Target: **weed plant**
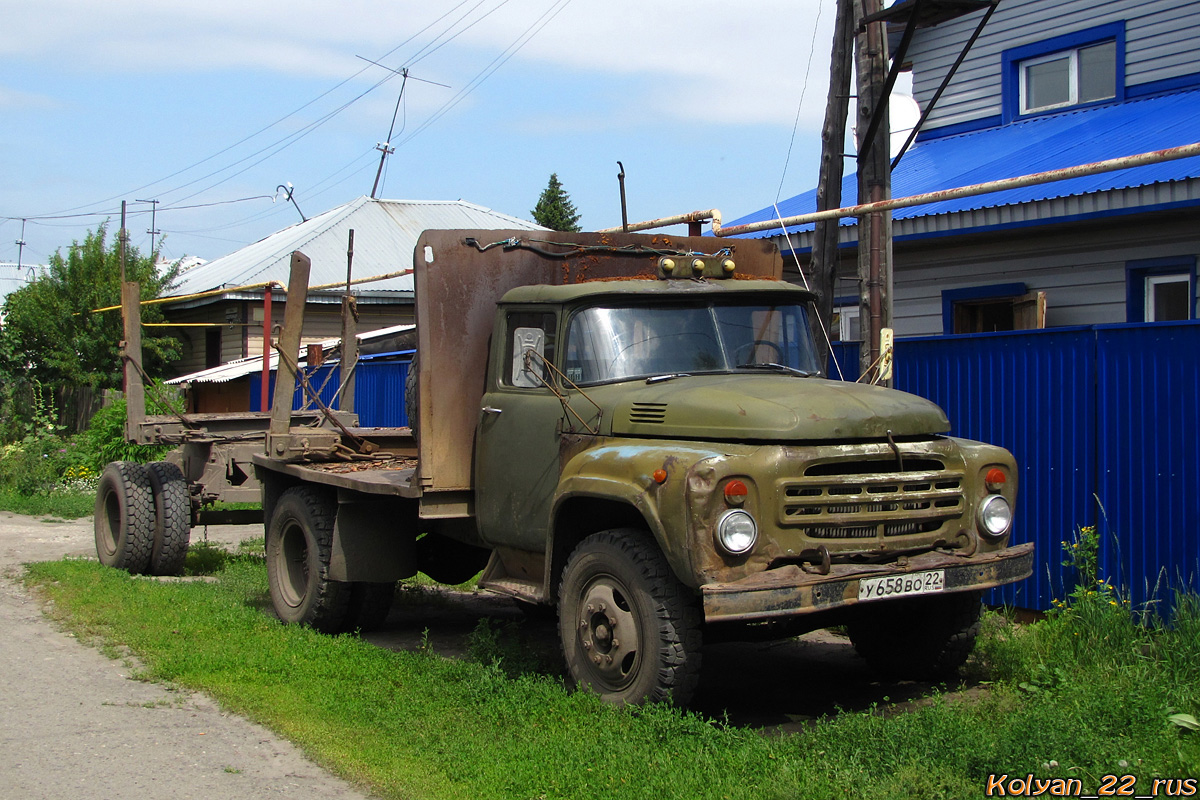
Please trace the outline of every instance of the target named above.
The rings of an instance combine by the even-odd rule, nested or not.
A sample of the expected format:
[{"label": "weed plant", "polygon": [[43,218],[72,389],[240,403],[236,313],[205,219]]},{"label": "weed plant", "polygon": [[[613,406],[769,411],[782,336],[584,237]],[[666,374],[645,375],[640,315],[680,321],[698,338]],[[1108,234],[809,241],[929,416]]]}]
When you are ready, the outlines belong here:
[{"label": "weed plant", "polygon": [[427,646],[416,653],[386,651],[350,635],[332,637],[281,624],[269,615],[263,561],[246,553],[231,553],[217,566],[217,583],[163,583],[140,581],[90,562],[66,561],[31,566],[26,580],[51,601],[48,611],[84,638],[129,649],[143,662],[145,678],[207,692],[229,710],[249,716],[292,740],[325,767],[383,797],[462,798],[856,798],[970,798],[983,796],[989,774],[1079,779],[1090,794],[1105,774],[1133,774],[1144,789],[1154,777],[1200,776],[1200,732],[1188,729],[1200,711],[1200,602],[1193,593],[1177,597],[1171,619],[1152,626],[1136,624],[1114,591],[1081,575],[1080,584],[1055,613],[1033,625],[1018,627],[999,614],[988,614],[973,670],[990,678],[985,692],[969,700],[936,691],[932,703],[903,714],[884,707],[830,716],[793,735],[767,735],[668,707],[612,708],[583,693],[568,693],[557,679],[519,666],[521,631],[487,624],[472,637],[473,662],[442,659]]}]

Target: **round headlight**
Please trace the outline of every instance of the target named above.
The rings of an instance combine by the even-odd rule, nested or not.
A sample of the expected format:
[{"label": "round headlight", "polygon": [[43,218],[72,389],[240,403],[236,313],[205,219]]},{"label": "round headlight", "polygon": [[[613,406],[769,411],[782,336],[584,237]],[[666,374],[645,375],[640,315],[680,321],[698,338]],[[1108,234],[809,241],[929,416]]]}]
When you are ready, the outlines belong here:
[{"label": "round headlight", "polygon": [[720,546],[731,555],[739,556],[748,553],[753,547],[757,538],[757,526],[755,520],[748,512],[738,509],[727,511],[720,519],[717,526],[717,539]]},{"label": "round headlight", "polygon": [[999,538],[1008,532],[1012,524],[1012,509],[1007,500],[1001,495],[993,494],[985,498],[979,507],[978,516],[979,527],[984,534]]}]

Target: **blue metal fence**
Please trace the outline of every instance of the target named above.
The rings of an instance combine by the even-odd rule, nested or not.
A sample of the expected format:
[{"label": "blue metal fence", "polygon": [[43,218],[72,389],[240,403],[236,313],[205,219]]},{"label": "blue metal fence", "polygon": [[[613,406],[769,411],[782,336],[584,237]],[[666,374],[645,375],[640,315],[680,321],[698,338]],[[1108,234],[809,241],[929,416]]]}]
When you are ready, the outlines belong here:
[{"label": "blue metal fence", "polygon": [[[355,404],[361,427],[404,427],[408,425],[404,396],[404,389],[409,367],[409,361],[363,359],[357,363],[355,386]],[[334,398],[341,381],[340,367],[336,361],[317,368],[304,370],[313,390],[318,390],[322,401],[334,409],[341,406]],[[255,373],[250,376],[250,411],[261,411],[260,394],[261,374]],[[305,395],[298,385],[293,397],[293,409],[298,410],[304,406]],[[270,373],[269,396],[273,397],[276,373]]]},{"label": "blue metal fence", "polygon": [[[1096,525],[1101,534],[1101,569],[1137,606],[1170,600],[1168,587],[1188,586],[1200,590],[1200,322],[1082,327],[962,336],[940,336],[897,340],[895,356],[895,387],[931,399],[947,411],[955,435],[1001,445],[1013,452],[1019,464],[1019,495],[1016,522],[1017,541],[1035,541],[1037,566],[1031,579],[991,592],[991,602],[1045,609],[1072,586],[1075,575],[1063,565],[1063,545],[1081,526]],[[834,349],[847,375],[857,373],[858,345],[838,344]]]}]

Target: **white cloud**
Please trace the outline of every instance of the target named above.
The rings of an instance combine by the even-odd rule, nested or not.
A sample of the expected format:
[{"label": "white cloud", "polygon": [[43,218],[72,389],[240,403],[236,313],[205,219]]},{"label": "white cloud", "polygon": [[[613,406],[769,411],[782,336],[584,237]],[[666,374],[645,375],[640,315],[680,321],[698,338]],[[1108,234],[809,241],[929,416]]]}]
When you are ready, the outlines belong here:
[{"label": "white cloud", "polygon": [[51,109],[60,106],[54,99],[44,95],[25,92],[9,88],[4,86],[0,86],[0,109]]},{"label": "white cloud", "polygon": [[[435,8],[427,1],[348,0],[334,5],[323,0],[210,0],[205,3],[165,3],[160,0],[128,0],[102,5],[91,0],[44,0],[7,9],[0,44],[11,56],[39,61],[48,58],[69,69],[123,73],[257,69],[292,75],[345,77],[365,65],[355,55],[377,58],[433,22],[433,26],[386,60],[397,67],[418,57],[430,78],[455,73],[457,88],[539,23],[556,0],[485,0],[470,17],[451,25],[464,12],[476,6],[475,0],[434,23],[454,5],[447,1]],[[573,0],[518,52],[507,67],[522,63],[586,73],[637,78],[646,88],[628,98],[647,111],[657,108],[677,117],[791,123],[808,63],[819,6],[821,10],[805,110],[819,114],[823,103],[833,11],[831,3],[814,0],[749,0],[737,4],[707,0],[650,3],[618,0],[601,3]],[[437,47],[453,34],[455,41],[431,54],[417,55],[423,46]]]}]

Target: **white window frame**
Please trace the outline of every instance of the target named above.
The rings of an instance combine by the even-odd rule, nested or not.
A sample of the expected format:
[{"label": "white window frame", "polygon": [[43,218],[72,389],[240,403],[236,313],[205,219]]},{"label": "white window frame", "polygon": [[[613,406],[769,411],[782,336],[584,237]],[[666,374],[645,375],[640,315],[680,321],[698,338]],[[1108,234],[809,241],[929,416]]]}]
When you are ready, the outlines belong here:
[{"label": "white window frame", "polygon": [[[1176,283],[1183,284],[1188,295],[1189,303],[1195,303],[1190,294],[1191,286],[1191,276],[1185,272],[1152,275],[1145,276],[1144,301],[1144,310],[1143,321],[1152,322],[1158,321],[1155,315],[1154,288],[1159,285]],[[1189,320],[1192,314],[1189,312]]]},{"label": "white window frame", "polygon": [[845,342],[858,341],[861,336],[861,326],[859,335],[854,335],[852,329],[852,324],[860,319],[860,307],[857,305],[843,305],[841,306],[835,306],[834,310],[838,315],[837,325],[838,341]]},{"label": "white window frame", "polygon": [[[1098,41],[1079,47],[1021,60],[1017,65],[1019,84],[1019,113],[1025,115],[1060,108],[1066,108],[1080,104],[1079,95],[1079,55],[1080,51],[1110,43],[1107,41]],[[1029,95],[1027,81],[1027,68],[1054,61],[1065,59],[1068,63],[1068,101],[1041,106],[1029,106],[1028,101]],[[1087,102],[1098,102],[1116,97],[1116,89],[1114,85],[1112,96]]]}]

